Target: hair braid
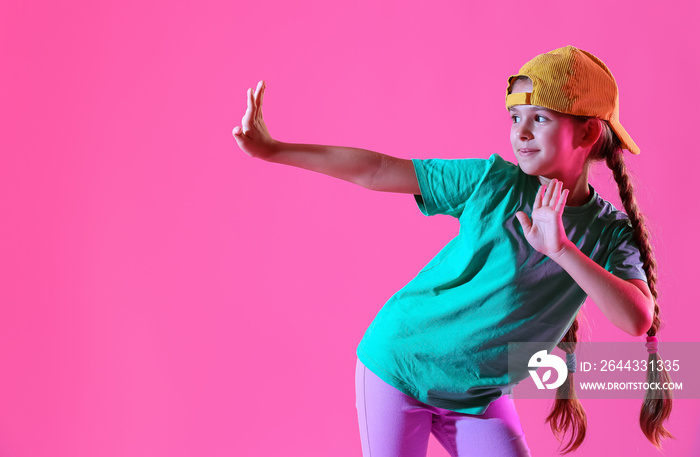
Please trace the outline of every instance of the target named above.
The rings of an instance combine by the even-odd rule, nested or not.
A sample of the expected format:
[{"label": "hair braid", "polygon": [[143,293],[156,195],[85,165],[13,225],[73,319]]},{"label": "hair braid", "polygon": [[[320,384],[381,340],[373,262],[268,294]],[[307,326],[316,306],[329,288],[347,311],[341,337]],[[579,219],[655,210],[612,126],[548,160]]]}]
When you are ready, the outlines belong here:
[{"label": "hair braid", "polygon": [[[613,136],[613,141],[606,141],[600,149],[600,159],[604,159],[611,170],[618,187],[621,201],[633,227],[634,233],[634,239],[639,249],[648,285],[654,300],[654,314],[651,327],[647,332],[647,336],[655,336],[659,331],[661,324],[659,313],[657,282],[657,266],[644,217],[638,207],[634,193],[632,182],[624,162],[623,152],[616,140],[615,135],[610,131],[610,127],[605,123],[606,136]],[[666,389],[647,390],[640,414],[640,426],[644,434],[654,446],[661,449],[661,438],[676,438],[664,427],[663,422],[668,419],[672,410],[673,396],[672,390]],[[671,381],[669,374],[665,369],[657,352],[649,355],[648,363],[647,380],[650,384],[655,382],[666,383]],[[603,147],[608,144],[612,146]]]},{"label": "hair braid", "polygon": [[[573,378],[573,372],[568,372],[566,380],[557,390],[555,403],[550,414],[546,417],[545,422],[550,422],[550,427],[556,438],[561,442],[564,435],[570,430],[572,435],[563,450],[564,454],[575,451],[583,443],[586,434],[587,422],[585,411],[575,392],[575,386]],[[577,316],[565,335],[557,346],[567,354],[574,353],[578,339],[577,334],[579,324]]]}]

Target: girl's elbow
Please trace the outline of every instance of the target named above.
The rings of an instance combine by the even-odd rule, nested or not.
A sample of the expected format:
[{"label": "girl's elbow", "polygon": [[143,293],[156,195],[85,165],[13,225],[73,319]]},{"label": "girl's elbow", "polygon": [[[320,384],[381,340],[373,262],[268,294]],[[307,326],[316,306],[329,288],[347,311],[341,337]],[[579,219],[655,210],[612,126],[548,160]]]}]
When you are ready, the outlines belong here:
[{"label": "girl's elbow", "polygon": [[640,337],[644,335],[648,331],[648,327],[646,330],[641,330],[643,329],[639,328],[633,333],[630,334],[635,337]]},{"label": "girl's elbow", "polygon": [[635,336],[642,336],[647,333],[647,332],[651,327],[653,323],[653,311],[647,309],[642,315],[638,323],[636,334]]}]

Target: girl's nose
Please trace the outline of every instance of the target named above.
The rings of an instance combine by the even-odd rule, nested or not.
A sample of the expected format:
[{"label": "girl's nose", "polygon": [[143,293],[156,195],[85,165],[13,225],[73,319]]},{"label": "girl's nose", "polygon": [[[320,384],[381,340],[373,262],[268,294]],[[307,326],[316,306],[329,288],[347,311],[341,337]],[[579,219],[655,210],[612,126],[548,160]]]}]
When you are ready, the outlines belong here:
[{"label": "girl's nose", "polygon": [[532,133],[525,122],[521,122],[518,126],[516,131],[517,135],[521,140],[532,139]]}]

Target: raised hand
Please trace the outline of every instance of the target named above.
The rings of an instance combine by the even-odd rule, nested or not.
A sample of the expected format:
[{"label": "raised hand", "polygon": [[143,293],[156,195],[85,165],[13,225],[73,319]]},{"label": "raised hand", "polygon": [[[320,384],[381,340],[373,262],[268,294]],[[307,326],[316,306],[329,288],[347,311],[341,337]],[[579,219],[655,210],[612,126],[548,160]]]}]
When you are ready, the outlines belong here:
[{"label": "raised hand", "polygon": [[529,219],[525,212],[520,211],[515,214],[522,226],[525,237],[532,247],[539,252],[550,257],[557,257],[564,249],[569,242],[562,223],[562,215],[569,192],[566,188],[562,194],[562,182],[552,178],[545,192],[545,186],[541,184],[536,196],[532,213],[532,220]]},{"label": "raised hand", "polygon": [[250,156],[265,159],[269,158],[274,152],[276,141],[272,139],[270,135],[263,119],[262,107],[265,88],[265,83],[262,79],[258,84],[255,91],[250,87],[247,92],[247,108],[241,122],[242,126],[235,126],[232,133],[237,142],[240,149]]}]

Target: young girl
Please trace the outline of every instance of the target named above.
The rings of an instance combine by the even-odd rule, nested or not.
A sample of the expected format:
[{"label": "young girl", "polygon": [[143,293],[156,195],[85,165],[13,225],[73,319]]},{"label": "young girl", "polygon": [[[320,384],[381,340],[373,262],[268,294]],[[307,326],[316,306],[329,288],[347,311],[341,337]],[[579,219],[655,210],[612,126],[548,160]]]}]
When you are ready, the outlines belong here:
[{"label": "young girl", "polygon": [[[507,355],[508,342],[549,342],[548,353],[557,345],[567,353],[568,380],[559,388],[553,410],[547,418],[556,437],[572,433],[564,452],[576,450],[585,438],[586,416],[573,391],[574,354],[578,326],[577,313],[588,295],[614,325],[635,337],[646,333],[650,364],[658,359],[655,336],[659,328],[655,264],[644,219],[638,209],[623,158],[623,148],[636,155],[641,152],[619,122],[618,88],[607,66],[594,55],[569,45],[535,57],[508,79],[506,105],[512,117],[511,142],[518,166],[493,153],[488,159],[402,159],[358,148],[283,143],[272,139],[263,120],[262,110],[265,82],[248,91],[248,106],[240,127],[232,129],[239,147],[250,156],[321,172],[376,191],[410,193],[424,215],[447,214],[460,219],[460,232],[406,285],[387,301],[367,330],[357,348],[356,403],[364,456],[425,456],[431,431],[452,456],[525,456],[530,455],[513,401],[512,387],[522,380],[508,376]],[[671,413],[672,399],[670,391],[655,399],[648,390],[640,416],[640,425],[647,438],[658,448],[662,437],[673,437],[662,425]],[[588,182],[589,166],[604,159],[617,182],[626,215],[600,196]],[[668,372],[648,371],[648,381],[668,381]]]}]

